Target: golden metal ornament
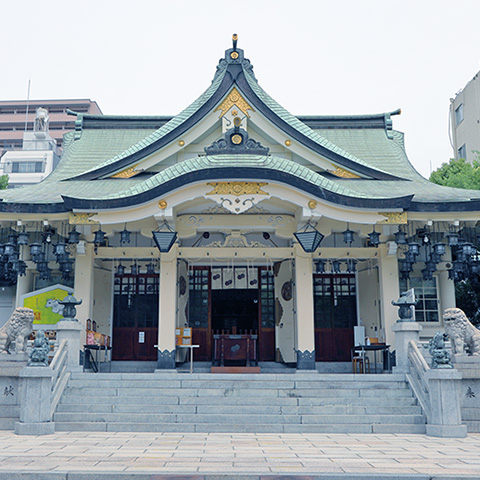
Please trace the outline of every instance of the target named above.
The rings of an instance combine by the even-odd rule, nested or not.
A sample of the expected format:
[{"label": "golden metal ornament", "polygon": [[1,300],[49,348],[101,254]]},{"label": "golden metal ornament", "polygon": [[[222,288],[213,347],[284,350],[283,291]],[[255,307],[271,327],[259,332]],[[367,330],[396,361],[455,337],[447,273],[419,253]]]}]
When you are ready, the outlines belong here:
[{"label": "golden metal ornament", "polygon": [[182,140],[181,139],[178,143],[179,146],[183,147],[185,144],[186,143]]},{"label": "golden metal ornament", "polygon": [[141,172],[141,170],[136,170],[136,167],[139,165],[137,164],[124,170],[111,176],[111,178],[130,178]]},{"label": "golden metal ornament", "polygon": [[238,115],[238,111],[234,109],[234,110],[231,111],[231,115],[234,116],[234,117]]},{"label": "golden metal ornament", "polygon": [[287,147],[291,146],[292,142],[290,140],[286,140],[285,143],[285,144]]},{"label": "golden metal ornament", "polygon": [[235,86],[227,96],[215,110],[216,111],[220,110],[221,113],[219,118],[224,116],[234,105],[248,117],[250,117],[248,110],[254,110],[244,99]]},{"label": "golden metal ornament", "polygon": [[238,52],[232,52],[230,55],[232,59],[237,59],[239,56]]},{"label": "golden metal ornament", "polygon": [[308,207],[313,210],[316,209],[317,205],[317,202],[314,200],[310,200],[308,203]]},{"label": "golden metal ornament", "polygon": [[158,205],[160,209],[164,210],[166,209],[168,205],[166,201],[164,200],[162,200],[158,202]]},{"label": "golden metal ornament", "polygon": [[352,178],[350,179],[357,178],[361,178],[360,176],[347,170],[340,167],[336,167],[335,170],[329,170],[329,173],[341,178]]},{"label": "golden metal ornament", "polygon": [[407,212],[379,212],[379,215],[386,217],[385,219],[377,222],[377,224],[407,224]]},{"label": "golden metal ornament", "polygon": [[211,186],[214,189],[212,191],[207,193],[207,195],[232,195],[236,196],[257,194],[258,195],[267,195],[269,194],[261,190],[265,185],[268,185],[268,183],[251,182],[219,182],[217,183],[208,183],[207,185]]},{"label": "golden metal ornament", "polygon": [[241,121],[240,117],[235,117],[234,120],[234,126],[238,127],[241,126]]},{"label": "golden metal ornament", "polygon": [[96,215],[96,213],[76,212],[69,212],[69,224],[74,224],[78,225],[87,224],[99,224],[99,222],[97,221],[91,220],[91,216],[92,217]]},{"label": "golden metal ornament", "polygon": [[242,137],[240,135],[236,134],[231,137],[232,142],[237,145],[242,143]]}]

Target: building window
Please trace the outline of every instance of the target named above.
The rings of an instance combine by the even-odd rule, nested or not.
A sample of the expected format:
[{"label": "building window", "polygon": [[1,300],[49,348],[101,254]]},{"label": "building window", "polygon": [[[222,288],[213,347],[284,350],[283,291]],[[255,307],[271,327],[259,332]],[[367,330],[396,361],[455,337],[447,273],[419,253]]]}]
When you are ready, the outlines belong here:
[{"label": "building window", "polygon": [[11,169],[11,173],[40,173],[44,172],[45,167],[44,162],[32,161],[31,162],[25,161],[18,161],[12,162]]},{"label": "building window", "polygon": [[208,328],[209,311],[210,307],[209,302],[209,286],[210,271],[208,267],[195,267],[190,271],[189,286],[189,326],[197,328]]},{"label": "building window", "polygon": [[414,288],[417,303],[415,306],[415,320],[418,322],[439,322],[439,306],[437,286],[436,278],[434,277],[430,280],[425,280],[421,277],[412,277],[407,280],[400,279],[400,292],[404,292],[412,288]]},{"label": "building window", "polygon": [[463,104],[460,104],[455,110],[455,121],[456,125],[458,125],[463,121],[464,117]]},{"label": "building window", "polygon": [[466,146],[464,143],[458,150],[458,156],[459,160],[461,158],[466,159]]}]

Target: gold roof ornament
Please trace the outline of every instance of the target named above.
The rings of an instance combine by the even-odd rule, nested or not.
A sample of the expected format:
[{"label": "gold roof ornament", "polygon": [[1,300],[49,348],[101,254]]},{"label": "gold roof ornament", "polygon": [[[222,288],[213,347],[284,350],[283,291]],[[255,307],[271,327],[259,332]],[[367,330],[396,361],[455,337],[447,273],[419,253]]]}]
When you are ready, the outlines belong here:
[{"label": "gold roof ornament", "polygon": [[222,102],[215,110],[216,111],[220,110],[221,113],[219,118],[224,116],[234,105],[248,117],[250,117],[248,110],[254,110],[245,100],[236,88],[234,87],[227,96]]},{"label": "gold roof ornament", "polygon": [[91,216],[92,217],[98,214],[97,213],[77,212],[69,212],[69,224],[81,225],[88,224],[99,224],[99,222],[97,221],[91,220]]},{"label": "gold roof ornament", "polygon": [[379,212],[379,215],[386,217],[385,219],[377,222],[377,224],[407,224],[407,212]]},{"label": "gold roof ornament", "polygon": [[138,164],[135,165],[130,167],[126,169],[111,176],[111,178],[130,178],[136,175],[142,171],[143,170],[135,170],[138,165]]},{"label": "gold roof ornament", "polygon": [[258,195],[268,195],[268,193],[262,191],[262,187],[269,184],[268,183],[250,182],[219,182],[217,183],[208,183],[207,185],[211,186],[214,190],[206,194],[209,195],[215,195],[219,194],[224,195],[232,195],[236,196],[257,194]]},{"label": "gold roof ornament", "polygon": [[336,167],[335,170],[329,170],[329,174],[330,173],[338,177],[343,178],[352,179],[361,178],[360,176],[354,173],[340,167]]}]

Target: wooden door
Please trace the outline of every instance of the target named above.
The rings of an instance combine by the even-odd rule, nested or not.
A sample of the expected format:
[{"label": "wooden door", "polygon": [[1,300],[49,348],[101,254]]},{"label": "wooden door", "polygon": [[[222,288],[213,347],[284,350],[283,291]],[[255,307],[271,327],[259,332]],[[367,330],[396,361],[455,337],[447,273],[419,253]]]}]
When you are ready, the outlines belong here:
[{"label": "wooden door", "polygon": [[200,347],[195,350],[194,358],[198,361],[211,361],[211,333],[210,329],[211,293],[210,267],[199,267],[198,266],[190,270],[189,292],[189,325],[193,331],[193,335],[192,342]]},{"label": "wooden door", "polygon": [[294,306],[293,297],[294,293],[293,278],[293,262],[290,260],[286,260],[274,264],[275,311],[276,322],[275,332],[276,350],[278,353],[278,360],[287,363],[296,363],[295,340],[294,331],[295,327],[294,320]]},{"label": "wooden door", "polygon": [[154,346],[158,341],[158,275],[144,275],[129,275],[115,276],[114,287],[114,308],[112,342],[112,360],[157,361],[157,350]]},{"label": "wooden door", "polygon": [[316,361],[351,361],[351,351],[354,341],[353,328],[357,323],[356,294],[356,280],[354,275],[344,274],[335,275],[321,274],[314,274],[314,305]]}]

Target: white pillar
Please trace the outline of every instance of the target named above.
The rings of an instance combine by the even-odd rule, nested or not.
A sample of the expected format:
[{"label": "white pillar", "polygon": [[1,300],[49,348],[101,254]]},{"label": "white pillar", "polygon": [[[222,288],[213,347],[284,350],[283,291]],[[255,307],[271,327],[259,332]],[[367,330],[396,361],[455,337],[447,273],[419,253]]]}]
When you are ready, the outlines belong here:
[{"label": "white pillar", "polygon": [[[448,278],[448,270],[443,270],[439,272],[438,281],[439,282],[438,289],[440,304],[440,316],[448,308],[452,308],[456,307],[455,290],[454,282]],[[440,321],[443,325],[443,320],[441,316]]]},{"label": "white pillar", "polygon": [[84,344],[86,339],[86,320],[92,318],[94,289],[94,257],[93,244],[85,244],[85,255],[76,253],[75,262],[74,295],[77,300],[82,300],[82,304],[76,307],[77,313],[76,317],[82,326],[82,332],[81,343]]},{"label": "white pillar", "polygon": [[178,248],[175,244],[168,253],[160,253],[159,302],[158,339],[158,352],[157,369],[175,369],[175,339],[176,317],[177,287],[177,254]]},{"label": "white pillar", "polygon": [[67,370],[73,372],[82,370],[79,360],[80,360],[81,340],[81,334],[84,329],[80,323],[76,321],[69,321],[61,320],[56,324],[57,339],[59,346],[63,339],[67,340],[67,362],[66,360]]},{"label": "white pillar", "polygon": [[408,350],[409,342],[412,341],[417,344],[419,340],[419,336],[422,326],[415,322],[396,322],[391,329],[395,334],[396,356],[396,365],[393,369],[394,373],[408,373],[409,369]]},{"label": "white pillar", "polygon": [[23,307],[23,303],[21,297],[24,295],[33,291],[33,278],[34,278],[32,270],[27,269],[25,276],[18,276],[17,280],[16,297],[16,307]]},{"label": "white pillar", "polygon": [[395,337],[392,328],[398,318],[398,308],[390,303],[397,300],[400,294],[399,289],[399,276],[397,254],[388,255],[388,245],[380,245],[378,248],[380,253],[379,274],[380,302],[381,321],[385,332],[385,341],[390,346],[391,351],[395,350]]},{"label": "white pillar", "polygon": [[315,345],[314,322],[313,272],[312,271],[312,255],[305,253],[298,244],[295,248],[295,262],[296,314],[296,339],[297,369],[301,369],[308,370],[315,369]]}]

